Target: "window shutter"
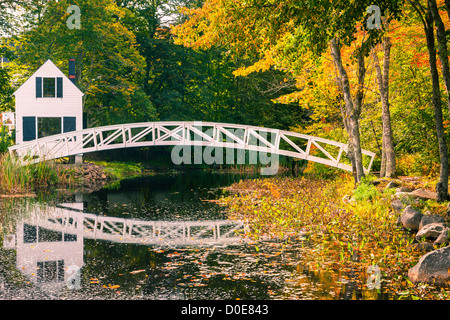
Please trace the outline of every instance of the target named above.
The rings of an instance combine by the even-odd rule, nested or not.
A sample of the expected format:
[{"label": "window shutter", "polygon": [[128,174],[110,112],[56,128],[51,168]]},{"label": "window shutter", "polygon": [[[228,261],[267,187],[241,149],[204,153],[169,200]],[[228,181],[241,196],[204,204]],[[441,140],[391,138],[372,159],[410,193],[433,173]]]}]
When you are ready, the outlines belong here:
[{"label": "window shutter", "polygon": [[57,80],[57,98],[63,98],[63,79],[62,77],[58,77]]},{"label": "window shutter", "polygon": [[42,77],[36,77],[36,98],[42,98]]},{"label": "window shutter", "polygon": [[76,131],[76,117],[64,117],[63,120],[63,131],[64,133],[74,131]]},{"label": "window shutter", "polygon": [[35,140],[36,138],[36,118],[34,117],[23,117],[23,141],[28,141]]}]

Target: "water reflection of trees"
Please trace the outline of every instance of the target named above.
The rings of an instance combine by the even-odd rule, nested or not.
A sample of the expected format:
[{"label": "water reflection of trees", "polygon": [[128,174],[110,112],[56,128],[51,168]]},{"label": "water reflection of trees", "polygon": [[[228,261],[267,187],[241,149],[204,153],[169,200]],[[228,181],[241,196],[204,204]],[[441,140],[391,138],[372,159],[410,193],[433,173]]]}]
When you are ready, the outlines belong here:
[{"label": "water reflection of trees", "polygon": [[[254,246],[241,246],[192,248],[175,248],[167,250],[132,245],[118,244],[110,245],[106,243],[86,241],[85,252],[96,253],[87,259],[84,271],[87,277],[98,279],[104,284],[110,283],[118,286],[123,294],[130,292],[142,293],[144,299],[270,299],[272,291],[279,291],[284,287],[286,278],[291,274],[293,267],[287,267],[281,264],[274,268],[274,255],[261,255],[255,252]],[[116,263],[112,266],[106,262],[114,259]],[[144,270],[132,276],[133,270]],[[101,292],[102,286],[96,286]]]}]

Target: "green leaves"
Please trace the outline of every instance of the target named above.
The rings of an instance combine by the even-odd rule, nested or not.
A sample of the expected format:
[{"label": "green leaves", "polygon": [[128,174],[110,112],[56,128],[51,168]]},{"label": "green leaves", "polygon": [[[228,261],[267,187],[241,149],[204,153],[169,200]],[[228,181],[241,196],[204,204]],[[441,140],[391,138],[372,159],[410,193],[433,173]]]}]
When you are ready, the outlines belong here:
[{"label": "green leaves", "polygon": [[8,68],[0,68],[0,111],[5,111],[14,110],[13,102],[13,98],[12,95],[14,90],[13,90],[11,77]]},{"label": "green leaves", "polygon": [[119,101],[122,109],[122,115],[129,114],[134,121],[138,118],[140,113],[144,114],[143,118],[154,118],[151,104],[140,93],[138,84],[144,65],[144,59],[139,54],[134,34],[123,25],[122,21],[128,12],[124,9],[118,7],[113,0],[76,1],[81,11],[82,21],[80,30],[67,28],[66,21],[68,15],[66,11],[70,3],[66,0],[62,0],[58,2],[49,2],[33,15],[33,11],[28,12],[30,25],[34,27],[19,35],[20,45],[18,49],[19,57],[17,61],[28,68],[30,74],[36,70],[45,60],[50,59],[67,74],[69,57],[76,57],[77,85],[85,94],[84,101],[86,110],[92,123],[102,123],[105,117],[112,121],[111,115],[117,107],[114,103]]}]

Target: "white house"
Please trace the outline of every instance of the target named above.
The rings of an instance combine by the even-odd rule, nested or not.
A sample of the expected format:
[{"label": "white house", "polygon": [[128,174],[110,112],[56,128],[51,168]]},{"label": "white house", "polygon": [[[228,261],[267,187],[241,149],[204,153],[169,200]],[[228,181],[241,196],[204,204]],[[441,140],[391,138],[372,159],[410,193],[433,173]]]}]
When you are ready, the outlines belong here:
[{"label": "white house", "polygon": [[84,94],[79,90],[74,81],[75,61],[71,58],[69,64],[69,77],[64,74],[51,60],[47,60],[26,82],[15,91],[16,135],[16,144],[56,134],[83,129],[83,115],[82,98]]}]

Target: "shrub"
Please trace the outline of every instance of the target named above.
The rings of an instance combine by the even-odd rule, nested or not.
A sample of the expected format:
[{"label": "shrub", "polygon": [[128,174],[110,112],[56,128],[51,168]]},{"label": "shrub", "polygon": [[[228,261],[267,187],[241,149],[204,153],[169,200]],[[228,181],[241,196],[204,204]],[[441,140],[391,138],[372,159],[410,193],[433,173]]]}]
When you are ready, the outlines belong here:
[{"label": "shrub", "polygon": [[14,144],[14,140],[15,140],[14,136],[14,132],[10,132],[7,127],[3,126],[0,126],[0,152],[3,153],[8,151],[8,148]]},{"label": "shrub", "polygon": [[379,192],[376,187],[372,184],[364,180],[357,187],[353,192],[353,198],[357,201],[367,201],[372,200],[378,197],[379,193]]}]

